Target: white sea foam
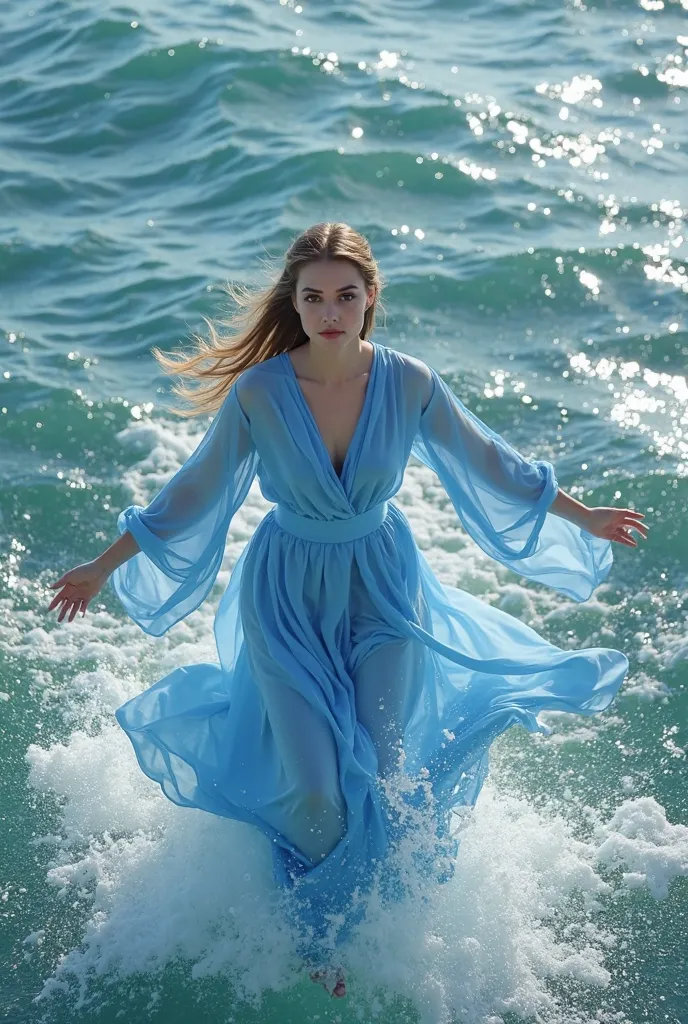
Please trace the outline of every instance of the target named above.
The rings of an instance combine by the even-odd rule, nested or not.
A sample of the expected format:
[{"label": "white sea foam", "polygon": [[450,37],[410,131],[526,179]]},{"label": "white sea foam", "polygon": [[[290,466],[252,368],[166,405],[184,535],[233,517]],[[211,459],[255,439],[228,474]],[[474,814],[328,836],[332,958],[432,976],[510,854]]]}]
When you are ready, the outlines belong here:
[{"label": "white sea foam", "polygon": [[670,883],[675,877],[688,875],[688,826],[668,823],[662,806],[652,797],[642,797],[634,800],[627,800],[617,809],[609,821],[599,826],[597,833],[598,848],[596,853],[597,861],[613,867],[627,868],[622,878],[629,887],[647,887],[657,899],[667,898]]},{"label": "white sea foam", "polygon": [[672,690],[661,680],[642,671],[628,676],[621,694],[626,697],[633,697],[650,702],[658,701],[666,702],[672,694]]},{"label": "white sea foam", "polygon": [[[600,875],[598,864],[623,869],[626,886],[646,885],[656,897],[666,896],[671,878],[688,872],[688,828],[668,823],[661,807],[648,797],[625,801],[588,841],[580,841],[562,814],[537,810],[525,800],[503,794],[488,781],[463,832],[454,877],[445,886],[422,886],[407,903],[384,907],[372,894],[366,919],[343,954],[350,979],[349,1011],[358,1007],[365,1014],[397,997],[415,1006],[423,1024],[451,1019],[452,1007],[463,1021],[482,1024],[509,1011],[525,1016],[540,1013],[553,1020],[564,1020],[547,982],[556,978],[603,990],[610,978],[604,958],[615,937],[595,922],[595,913],[613,886]],[[110,972],[120,976],[156,971],[177,956],[191,962],[190,978],[220,973],[228,977],[236,998],[258,1003],[268,988],[284,992],[285,999],[299,998],[292,990],[299,972],[292,935],[281,922],[271,881],[268,843],[249,826],[174,806],[144,777],[112,726],[93,738],[76,731],[67,744],[30,748],[31,782],[36,789],[54,789],[65,799],[62,838],[54,840],[55,855],[47,875],[68,907],[77,893],[89,892],[93,907],[81,946],[66,954],[42,989],[42,999],[76,984],[85,999],[90,978]],[[579,901],[575,910],[569,900],[574,893]]]}]

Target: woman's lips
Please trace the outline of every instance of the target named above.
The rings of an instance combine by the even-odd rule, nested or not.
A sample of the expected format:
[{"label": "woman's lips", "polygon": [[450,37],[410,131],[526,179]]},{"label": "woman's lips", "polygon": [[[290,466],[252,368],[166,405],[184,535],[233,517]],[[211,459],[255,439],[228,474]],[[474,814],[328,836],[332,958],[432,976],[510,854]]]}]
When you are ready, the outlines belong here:
[{"label": "woman's lips", "polygon": [[338,335],[345,332],[341,331],[324,331],[319,333],[324,336],[331,336]]}]

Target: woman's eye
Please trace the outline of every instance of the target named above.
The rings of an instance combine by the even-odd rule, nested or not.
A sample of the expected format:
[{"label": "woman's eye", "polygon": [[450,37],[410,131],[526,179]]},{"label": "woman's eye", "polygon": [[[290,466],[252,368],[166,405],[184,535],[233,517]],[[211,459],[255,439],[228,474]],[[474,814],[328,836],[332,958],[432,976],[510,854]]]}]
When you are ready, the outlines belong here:
[{"label": "woman's eye", "polygon": [[[355,297],[353,293],[344,293],[341,298],[353,299]],[[311,299],[315,299],[319,297],[314,295],[313,295],[306,296],[306,303]]]}]

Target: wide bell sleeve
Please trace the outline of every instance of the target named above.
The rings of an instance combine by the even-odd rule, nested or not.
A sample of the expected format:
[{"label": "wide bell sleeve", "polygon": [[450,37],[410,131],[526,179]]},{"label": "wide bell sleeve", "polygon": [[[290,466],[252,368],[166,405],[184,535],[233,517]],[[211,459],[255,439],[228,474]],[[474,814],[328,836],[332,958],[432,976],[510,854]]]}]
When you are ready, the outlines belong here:
[{"label": "wide bell sleeve", "polygon": [[257,470],[259,459],[251,437],[250,424],[240,404],[235,382],[195,451],[146,507],[131,505],[119,513],[117,524],[120,535],[128,530],[137,541],[140,551],[113,571],[110,578],[115,593],[131,618],[149,635],[159,636],[198,607],[210,592],[222,562],[227,535],[232,517],[245,499]]},{"label": "wide bell sleeve", "polygon": [[569,521],[549,511],[559,489],[553,465],[545,460],[527,460],[469,410],[430,366],[434,388],[430,401],[421,414],[411,453],[435,471],[448,495],[465,530],[488,555],[522,576],[544,584],[577,601],[585,601],[608,574],[612,563],[611,543],[596,537]]}]

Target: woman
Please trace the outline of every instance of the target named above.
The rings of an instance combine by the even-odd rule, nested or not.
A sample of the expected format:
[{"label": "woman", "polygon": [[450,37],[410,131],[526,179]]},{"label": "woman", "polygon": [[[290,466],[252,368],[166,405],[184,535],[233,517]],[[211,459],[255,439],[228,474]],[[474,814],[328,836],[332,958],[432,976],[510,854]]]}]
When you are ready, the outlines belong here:
[{"label": "woman", "polygon": [[193,406],[182,414],[218,411],[196,451],[146,508],[130,506],[117,519],[121,536],[97,559],[68,571],[51,586],[60,589],[49,608],[60,606],[59,621],[85,611],[108,578],[128,614],[150,635],[160,636],[205,600],[221,565],[228,528],[257,474],[264,497],[275,503],[242,551],[215,617],[219,663],[181,667],[117,710],[116,717],[131,739],[141,767],[174,802],[252,823],[271,839],[275,879],[292,896],[312,977],[343,996],[344,972],[323,973],[327,947],[341,942],[357,917],[351,898],[371,884],[375,869],[404,828],[382,785],[397,769],[423,784],[407,798],[431,807],[441,851],[451,809],[475,802],[487,770],[488,748],[495,737],[516,722],[538,731],[537,711],[555,708],[587,715],[606,709],[622,683],[629,663],[622,653],[609,649],[561,650],[511,616],[439,581],[415,544],[407,519],[392,501],[411,453],[436,472],[468,534],[492,557],[524,576],[583,602],[611,569],[611,542],[637,547],[632,531],[647,537],[642,514],[625,508],[588,508],[559,489],[551,463],[526,460],[465,408],[436,372],[419,360],[370,340],[382,283],[367,240],[344,223],[322,223],[307,229],[289,248],[281,277],[257,297],[241,297],[248,325],[228,340],[212,333],[192,357],[175,361],[153,350],[165,370],[210,383],[203,389],[173,388]]}]

